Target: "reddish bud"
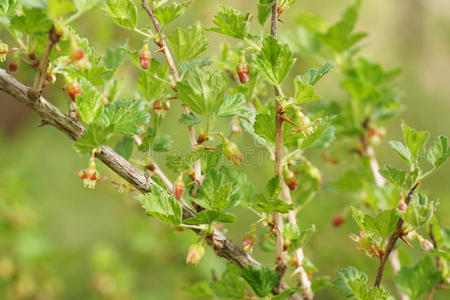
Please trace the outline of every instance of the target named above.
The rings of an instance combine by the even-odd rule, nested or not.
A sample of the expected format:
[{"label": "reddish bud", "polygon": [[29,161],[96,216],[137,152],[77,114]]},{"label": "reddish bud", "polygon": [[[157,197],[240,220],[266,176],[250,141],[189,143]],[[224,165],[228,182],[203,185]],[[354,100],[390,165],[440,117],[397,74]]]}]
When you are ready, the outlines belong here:
[{"label": "reddish bud", "polygon": [[405,211],[407,209],[407,205],[406,203],[402,201],[398,206],[398,209],[401,211]]},{"label": "reddish bud", "polygon": [[81,89],[79,85],[76,81],[71,81],[66,85],[65,89],[68,94],[72,100],[73,101],[75,101],[76,95],[81,95],[82,93]]},{"label": "reddish bud", "polygon": [[283,170],[283,177],[284,181],[289,188],[290,190],[294,190],[298,187],[298,183],[294,173],[285,166]]},{"label": "reddish bud", "polygon": [[9,71],[13,72],[17,71],[18,67],[17,63],[13,60],[10,60],[8,66]]},{"label": "reddish bud", "polygon": [[243,62],[238,63],[236,68],[239,79],[242,84],[245,84],[250,78],[249,69],[249,65],[245,61]]},{"label": "reddish bud", "polygon": [[90,158],[89,167],[86,169],[82,170],[76,174],[76,175],[82,179],[83,179],[84,188],[85,187],[92,189],[95,187],[96,183],[101,181],[105,179],[106,178],[105,176],[101,177],[99,177],[99,173],[96,169],[95,159],[95,155]]},{"label": "reddish bud", "polygon": [[148,47],[147,42],[141,49],[139,52],[139,54],[140,66],[144,69],[148,69],[150,65],[151,59],[151,53]]},{"label": "reddish bud", "polygon": [[199,144],[199,145],[209,140],[209,137],[208,136],[204,134],[200,134],[197,139],[197,144]]},{"label": "reddish bud", "polygon": [[344,223],[346,219],[344,215],[340,214],[339,214],[333,219],[332,223],[332,226],[337,228],[338,227],[339,227]]},{"label": "reddish bud", "polygon": [[165,111],[169,111],[170,109],[170,103],[169,101],[165,101],[162,106],[162,109]]},{"label": "reddish bud", "polygon": [[227,159],[231,161],[233,164],[238,165],[243,161],[243,156],[236,144],[232,143],[228,139],[224,138],[223,146],[224,144],[224,146],[222,150]]},{"label": "reddish bud", "polygon": [[421,242],[421,244],[422,248],[426,251],[432,250],[434,247],[432,243],[428,240],[427,239],[423,239]]},{"label": "reddish bud", "polygon": [[156,100],[153,104],[153,109],[156,110],[160,110],[162,109],[161,104],[159,100]]},{"label": "reddish bud", "polygon": [[30,51],[28,54],[28,57],[32,60],[36,60],[36,56],[35,53]]},{"label": "reddish bud", "polygon": [[71,60],[74,61],[78,61],[84,58],[84,51],[80,48],[75,48],[77,49],[73,49],[70,55]]},{"label": "reddish bud", "polygon": [[256,237],[255,233],[251,232],[247,232],[244,236],[242,242],[242,249],[246,252],[251,253],[253,249],[253,245],[254,245],[256,241]]},{"label": "reddish bud", "polygon": [[187,264],[192,266],[196,266],[204,255],[205,251],[203,247],[199,244],[195,244],[190,246],[186,260]]},{"label": "reddish bud", "polygon": [[184,184],[183,179],[181,174],[177,179],[173,187],[173,193],[176,199],[179,201],[181,200],[185,185]]}]

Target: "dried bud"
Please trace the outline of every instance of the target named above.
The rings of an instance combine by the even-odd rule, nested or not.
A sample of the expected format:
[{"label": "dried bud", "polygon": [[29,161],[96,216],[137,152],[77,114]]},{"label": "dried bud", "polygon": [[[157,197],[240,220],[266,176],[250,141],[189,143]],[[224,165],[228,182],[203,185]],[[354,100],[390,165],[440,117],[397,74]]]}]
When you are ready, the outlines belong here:
[{"label": "dried bud", "polygon": [[205,251],[203,247],[199,244],[194,244],[190,246],[186,260],[187,264],[192,266],[196,266],[204,255]]},{"label": "dried bud", "polygon": [[224,146],[222,150],[227,159],[231,161],[233,164],[238,165],[243,161],[243,156],[236,144],[232,143],[228,139],[224,138],[223,144]]},{"label": "dried bud", "polygon": [[346,218],[343,214],[339,213],[341,214],[339,214],[334,218],[332,222],[332,226],[337,228],[338,227],[339,227],[345,222]]},{"label": "dried bud", "polygon": [[242,84],[245,84],[250,79],[249,68],[249,64],[244,61],[245,62],[240,62],[238,63],[236,68],[239,79]]},{"label": "dried bud", "polygon": [[105,179],[107,177],[103,176],[104,177],[99,177],[99,172],[96,170],[95,157],[93,154],[90,159],[89,166],[87,169],[82,170],[76,174],[76,175],[82,179],[83,179],[84,188],[85,187],[92,189],[95,187],[96,183],[101,181]]},{"label": "dried bud", "polygon": [[208,135],[204,134],[200,134],[197,139],[197,144],[199,144],[199,145],[205,142],[206,141],[210,140],[209,139]]},{"label": "dried bud", "polygon": [[146,42],[139,52],[139,54],[140,66],[144,69],[148,69],[150,65],[151,59],[151,53],[148,47],[147,43]]},{"label": "dried bud", "polygon": [[405,211],[407,209],[407,205],[406,203],[402,201],[398,206],[398,209],[401,211]]},{"label": "dried bud", "polygon": [[421,242],[421,246],[425,251],[429,251],[433,249],[434,247],[432,243],[428,240],[427,239],[423,239]]},{"label": "dried bud", "polygon": [[253,245],[255,244],[256,240],[256,236],[254,232],[247,232],[244,236],[242,242],[242,249],[246,252],[251,253],[253,249]]},{"label": "dried bud", "polygon": [[181,200],[185,185],[184,184],[182,175],[179,175],[173,187],[173,193],[176,199],[179,201]]},{"label": "dried bud", "polygon": [[17,71],[18,67],[17,63],[13,60],[10,60],[8,66],[9,71],[12,72],[13,72]]},{"label": "dried bud", "polygon": [[32,60],[36,60],[36,56],[35,53],[30,51],[28,54],[28,57]]},{"label": "dried bud", "polygon": [[161,104],[159,100],[156,100],[153,104],[153,109],[156,110],[160,110],[162,109]]},{"label": "dried bud", "polygon": [[81,95],[82,93],[81,89],[79,85],[76,81],[70,81],[65,87],[65,89],[68,94],[72,100],[73,101],[75,101],[76,95]]},{"label": "dried bud", "polygon": [[289,188],[290,190],[294,190],[297,188],[298,184],[297,180],[294,173],[285,166],[283,169],[283,177],[284,181]]}]

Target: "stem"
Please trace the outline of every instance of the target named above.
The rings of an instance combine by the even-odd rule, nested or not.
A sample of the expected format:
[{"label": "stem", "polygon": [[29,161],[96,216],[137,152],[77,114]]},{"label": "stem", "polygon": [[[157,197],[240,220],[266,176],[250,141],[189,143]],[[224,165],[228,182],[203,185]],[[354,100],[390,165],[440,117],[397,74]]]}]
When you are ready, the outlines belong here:
[{"label": "stem", "polygon": [[[284,123],[282,116],[284,113],[282,104],[276,97],[275,101],[276,109],[276,123],[275,146],[275,174],[280,176],[281,179],[283,175],[282,169],[283,167],[283,141]],[[283,214],[276,212],[273,213],[274,223],[274,230],[276,242],[276,269],[281,280],[287,268],[287,265],[284,253],[283,228]],[[274,0],[272,8],[271,29],[271,35],[275,38],[277,38],[277,21],[278,23],[277,1]],[[279,86],[274,86],[274,91],[277,98],[280,94],[280,90]]]},{"label": "stem", "polygon": [[[166,41],[163,37],[160,37],[158,44],[161,48],[166,60],[175,83],[179,81],[180,79],[176,64],[169,49],[168,45]],[[158,34],[161,32],[161,27],[154,13],[150,8],[146,0],[142,0],[142,6],[149,16]],[[190,143],[193,150],[197,149],[197,142],[195,128],[191,125],[187,126]],[[200,160],[194,162],[194,176],[196,188],[201,182],[201,169]],[[184,114],[188,114],[190,111],[187,106],[182,106],[182,110]]]}]

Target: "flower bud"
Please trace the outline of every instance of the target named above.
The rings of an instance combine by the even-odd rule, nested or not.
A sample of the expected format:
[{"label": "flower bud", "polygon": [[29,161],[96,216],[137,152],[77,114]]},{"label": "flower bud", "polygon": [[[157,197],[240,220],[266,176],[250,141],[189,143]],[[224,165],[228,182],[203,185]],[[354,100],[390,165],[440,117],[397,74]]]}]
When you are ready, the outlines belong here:
[{"label": "flower bud", "polygon": [[426,251],[432,250],[434,247],[432,243],[428,240],[427,239],[423,239],[421,242],[421,247]]},{"label": "flower bud", "polygon": [[231,161],[233,164],[238,165],[243,161],[243,156],[236,144],[232,143],[228,139],[224,138],[223,144],[224,146],[222,150],[227,159]]},{"label": "flower bud", "polygon": [[17,63],[13,60],[10,60],[8,66],[9,71],[12,72],[13,72],[17,71],[18,67]]},{"label": "flower bud", "polygon": [[407,209],[407,205],[406,203],[402,201],[398,206],[397,208],[401,211],[405,211]]},{"label": "flower bud", "polygon": [[153,104],[153,109],[156,110],[160,110],[162,109],[161,104],[159,100],[156,100]]},{"label": "flower bud", "polygon": [[199,244],[194,244],[190,246],[186,260],[187,264],[192,266],[196,266],[204,255],[205,251],[203,247]]},{"label": "flower bud", "polygon": [[83,59],[85,55],[83,49],[79,48],[74,41],[71,45],[71,48],[70,57],[73,63],[74,62],[79,61]]},{"label": "flower bud", "polygon": [[199,144],[199,145],[205,142],[206,141],[210,140],[209,139],[208,135],[204,134],[200,134],[197,139],[197,144]]},{"label": "flower bud", "polygon": [[89,167],[77,173],[77,176],[84,180],[83,181],[84,187],[86,187],[90,189],[92,189],[95,187],[96,183],[101,181],[105,179],[107,177],[103,176],[99,178],[99,172],[96,170],[95,157],[96,156],[92,155],[89,162]]},{"label": "flower bud", "polygon": [[140,66],[144,69],[148,69],[150,65],[151,59],[151,53],[148,47],[147,43],[146,42],[139,52],[139,54]]},{"label": "flower bud", "polygon": [[163,110],[165,111],[169,111],[170,109],[170,102],[168,101],[164,101],[162,107]]},{"label": "flower bud", "polygon": [[36,56],[35,53],[30,51],[28,54],[28,57],[32,60],[36,60]]},{"label": "flower bud", "polygon": [[362,249],[370,249],[373,244],[373,242],[369,235],[364,235],[360,237],[359,244],[359,248]]},{"label": "flower bud", "polygon": [[338,227],[339,227],[344,223],[346,219],[344,215],[340,213],[341,214],[339,214],[334,218],[332,222],[332,226],[337,228]]},{"label": "flower bud", "polygon": [[184,184],[182,175],[179,175],[173,187],[173,193],[176,199],[179,201],[181,200],[185,185]]},{"label": "flower bud", "polygon": [[251,232],[247,232],[244,236],[242,242],[242,249],[246,252],[251,253],[253,249],[253,246],[256,241],[256,237],[255,233]]},{"label": "flower bud", "polygon": [[79,85],[76,81],[70,81],[65,87],[65,89],[68,94],[72,100],[73,101],[75,101],[76,95],[81,95],[82,93],[81,89]]},{"label": "flower bud", "polygon": [[289,188],[290,190],[294,190],[297,188],[298,184],[297,180],[294,173],[285,166],[283,169],[283,177],[284,181]]},{"label": "flower bud", "polygon": [[248,81],[250,77],[249,72],[249,66],[247,62],[245,61],[245,57],[243,53],[242,53],[240,57],[240,60],[236,67],[237,72],[239,79],[242,84],[244,84]]}]

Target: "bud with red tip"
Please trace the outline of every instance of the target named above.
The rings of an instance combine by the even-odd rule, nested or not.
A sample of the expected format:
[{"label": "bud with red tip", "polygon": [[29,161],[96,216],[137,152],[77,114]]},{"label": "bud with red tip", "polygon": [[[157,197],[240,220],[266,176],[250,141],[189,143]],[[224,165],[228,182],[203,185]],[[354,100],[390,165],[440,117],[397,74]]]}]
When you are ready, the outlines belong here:
[{"label": "bud with red tip", "polygon": [[333,220],[332,222],[332,226],[336,228],[339,227],[345,222],[346,218],[343,214],[339,213]]},{"label": "bud with red tip", "polygon": [[199,145],[205,142],[206,141],[210,140],[209,139],[208,135],[204,134],[200,134],[197,139],[197,144],[199,144]]},{"label": "bud with red tip", "polygon": [[427,239],[423,239],[421,242],[421,244],[422,248],[426,251],[429,251],[433,249],[434,247],[432,243],[428,240]]},{"label": "bud with red tip", "polygon": [[249,66],[247,62],[246,63],[244,54],[241,54],[239,63],[237,64],[236,68],[239,79],[242,84],[245,84],[250,78],[249,70]]},{"label": "bud with red tip", "polygon": [[72,100],[73,101],[75,101],[76,95],[81,95],[82,93],[81,89],[79,85],[76,81],[70,81],[65,87],[65,89],[68,94]]},{"label": "bud with red tip", "polygon": [[185,185],[184,184],[182,175],[179,175],[173,187],[173,193],[176,199],[179,201],[181,200]]},{"label": "bud with red tip", "polygon": [[171,106],[170,107],[170,102],[168,101],[164,101],[162,107],[163,110],[165,111],[169,111]]},{"label": "bud with red tip", "polygon": [[397,208],[401,211],[405,211],[407,209],[407,205],[403,200],[398,206]]},{"label": "bud with red tip", "polygon": [[144,69],[148,69],[150,65],[151,59],[151,53],[148,47],[147,43],[146,42],[139,52],[139,54],[140,66]]},{"label": "bud with red tip", "polygon": [[190,246],[186,260],[187,264],[192,266],[196,266],[204,255],[205,251],[203,247],[199,244],[194,244]]},{"label": "bud with red tip", "polygon": [[253,249],[253,245],[255,244],[256,240],[256,236],[255,232],[251,231],[252,232],[247,232],[244,236],[242,242],[242,249],[246,252],[251,253]]},{"label": "bud with red tip", "polygon": [[86,187],[90,189],[92,189],[95,187],[96,183],[101,181],[105,179],[107,177],[105,176],[99,177],[99,173],[96,169],[95,158],[94,152],[93,152],[90,159],[89,166],[87,169],[81,170],[81,171],[77,173],[77,176],[84,180],[83,181],[84,187]]},{"label": "bud with red tip", "polygon": [[288,169],[287,166],[284,166],[283,171],[283,177],[284,181],[289,188],[290,190],[294,190],[298,187],[298,183],[296,178],[294,172]]},{"label": "bud with red tip", "polygon": [[77,45],[75,41],[72,40],[71,44],[71,48],[70,57],[73,63],[81,60],[84,58],[85,54],[83,50]]},{"label": "bud with red tip", "polygon": [[156,100],[153,104],[153,109],[156,110],[160,110],[162,109],[161,104],[162,103],[158,100]]},{"label": "bud with red tip", "polygon": [[239,149],[237,145],[229,141],[227,138],[223,137],[223,146],[224,146],[222,150],[227,159],[231,161],[233,164],[238,165],[243,161],[243,156]]},{"label": "bud with red tip", "polygon": [[10,60],[8,66],[9,71],[12,72],[13,72],[17,71],[18,67],[17,63],[13,60]]}]

